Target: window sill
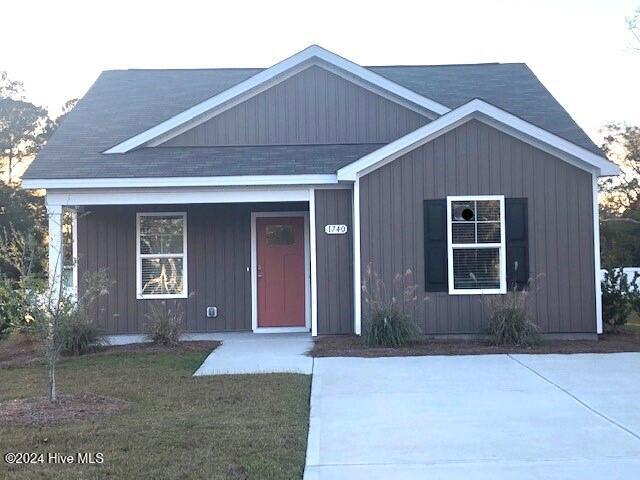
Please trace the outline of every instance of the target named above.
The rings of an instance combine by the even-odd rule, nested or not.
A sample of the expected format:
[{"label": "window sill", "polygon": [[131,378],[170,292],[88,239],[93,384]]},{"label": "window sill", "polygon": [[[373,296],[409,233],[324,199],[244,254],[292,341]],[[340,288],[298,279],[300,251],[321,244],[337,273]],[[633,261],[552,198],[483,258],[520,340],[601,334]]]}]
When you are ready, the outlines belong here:
[{"label": "window sill", "polygon": [[188,294],[165,294],[145,295],[137,294],[137,300],[141,300],[176,299],[184,299],[188,298]]},{"label": "window sill", "polygon": [[449,295],[499,295],[507,293],[506,289],[499,289],[451,289],[448,291]]}]

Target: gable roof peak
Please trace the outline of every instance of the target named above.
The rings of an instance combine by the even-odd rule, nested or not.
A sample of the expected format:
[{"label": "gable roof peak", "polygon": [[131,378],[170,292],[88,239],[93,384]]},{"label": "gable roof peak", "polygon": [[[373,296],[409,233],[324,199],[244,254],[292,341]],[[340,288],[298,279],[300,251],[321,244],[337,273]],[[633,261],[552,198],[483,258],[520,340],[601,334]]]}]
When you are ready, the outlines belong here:
[{"label": "gable roof peak", "polygon": [[379,74],[359,65],[317,45],[311,45],[306,48],[267,69],[260,71],[246,80],[136,135],[127,139],[108,149],[104,153],[125,153],[144,145],[156,145],[169,136],[178,134],[209,119],[243,100],[250,98],[269,86],[276,84],[305,68],[311,60],[318,59],[324,67],[329,67],[336,73],[344,75],[352,81],[357,80],[389,95],[395,99],[423,112],[430,112],[434,118],[450,111],[448,107],[404,87]]}]

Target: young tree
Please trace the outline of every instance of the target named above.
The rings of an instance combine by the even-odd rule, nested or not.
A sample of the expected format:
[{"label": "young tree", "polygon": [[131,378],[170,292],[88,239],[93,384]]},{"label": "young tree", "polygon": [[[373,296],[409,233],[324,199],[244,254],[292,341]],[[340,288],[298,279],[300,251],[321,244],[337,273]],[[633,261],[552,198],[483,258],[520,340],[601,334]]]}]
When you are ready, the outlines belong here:
[{"label": "young tree", "polygon": [[[0,259],[6,263],[11,263],[14,269],[20,272],[20,280],[0,278],[0,301],[6,291],[12,300],[10,305],[0,304],[0,313],[10,308],[14,316],[20,320],[28,317],[28,324],[24,326],[38,338],[43,356],[47,366],[49,398],[52,402],[57,401],[56,367],[61,353],[74,339],[74,328],[90,325],[94,306],[102,296],[107,295],[112,284],[105,270],[100,270],[92,274],[85,275],[82,280],[82,289],[79,295],[66,291],[63,286],[62,272],[55,269],[49,273],[48,283],[42,274],[38,275],[32,272],[34,245],[20,233],[14,233],[12,243],[0,238]],[[96,333],[95,338],[102,337]],[[84,333],[90,331],[85,328]],[[56,266],[61,264],[56,261]]]}]

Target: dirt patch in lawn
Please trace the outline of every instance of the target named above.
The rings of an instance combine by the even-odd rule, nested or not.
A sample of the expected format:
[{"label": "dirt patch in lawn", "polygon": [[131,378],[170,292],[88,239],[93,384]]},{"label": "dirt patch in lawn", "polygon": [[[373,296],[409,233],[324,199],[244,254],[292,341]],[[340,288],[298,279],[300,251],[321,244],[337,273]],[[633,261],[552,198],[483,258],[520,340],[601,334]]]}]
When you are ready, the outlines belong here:
[{"label": "dirt patch in lawn", "polygon": [[581,340],[548,340],[537,346],[528,348],[495,346],[484,340],[446,340],[422,339],[404,347],[395,348],[375,347],[368,347],[361,337],[351,336],[321,336],[316,339],[313,348],[309,354],[314,357],[384,357],[407,356],[446,355],[474,355],[516,353],[539,354],[558,353],[562,354],[581,353],[597,353],[636,352],[640,351],[640,328],[627,327],[617,332],[599,336],[599,341]]},{"label": "dirt patch in lawn", "polygon": [[38,360],[39,356],[39,344],[33,337],[26,335],[17,333],[13,333],[8,337],[0,341],[0,368],[7,366],[19,366],[28,364]]},{"label": "dirt patch in lawn", "polygon": [[57,402],[50,402],[47,397],[35,397],[5,401],[0,403],[0,425],[7,426],[49,425],[86,420],[113,414],[124,409],[130,404],[126,401],[110,397],[91,394],[75,394],[71,395],[59,395]]},{"label": "dirt patch in lawn", "polygon": [[[220,341],[185,341],[174,347],[161,346],[151,343],[139,343],[123,345],[110,345],[97,347],[92,351],[80,357],[85,357],[126,353],[169,353],[180,356],[194,352],[212,351],[220,345]],[[0,368],[24,366],[42,361],[37,340],[27,335],[21,334],[14,334],[0,342]]]}]

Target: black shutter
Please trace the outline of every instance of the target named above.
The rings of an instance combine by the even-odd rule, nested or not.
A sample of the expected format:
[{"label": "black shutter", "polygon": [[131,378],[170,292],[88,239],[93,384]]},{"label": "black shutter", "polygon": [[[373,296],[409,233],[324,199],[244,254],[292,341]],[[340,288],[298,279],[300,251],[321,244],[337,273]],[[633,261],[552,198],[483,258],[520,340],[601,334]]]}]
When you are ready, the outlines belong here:
[{"label": "black shutter", "polygon": [[448,291],[447,265],[447,236],[446,199],[424,200],[424,234],[425,276],[425,291],[435,292]]},{"label": "black shutter", "polygon": [[507,267],[506,271],[507,289],[510,290],[516,289],[521,290],[527,286],[529,281],[529,256],[528,233],[528,207],[526,198],[507,198],[505,201],[505,224],[506,246],[506,255]]}]

